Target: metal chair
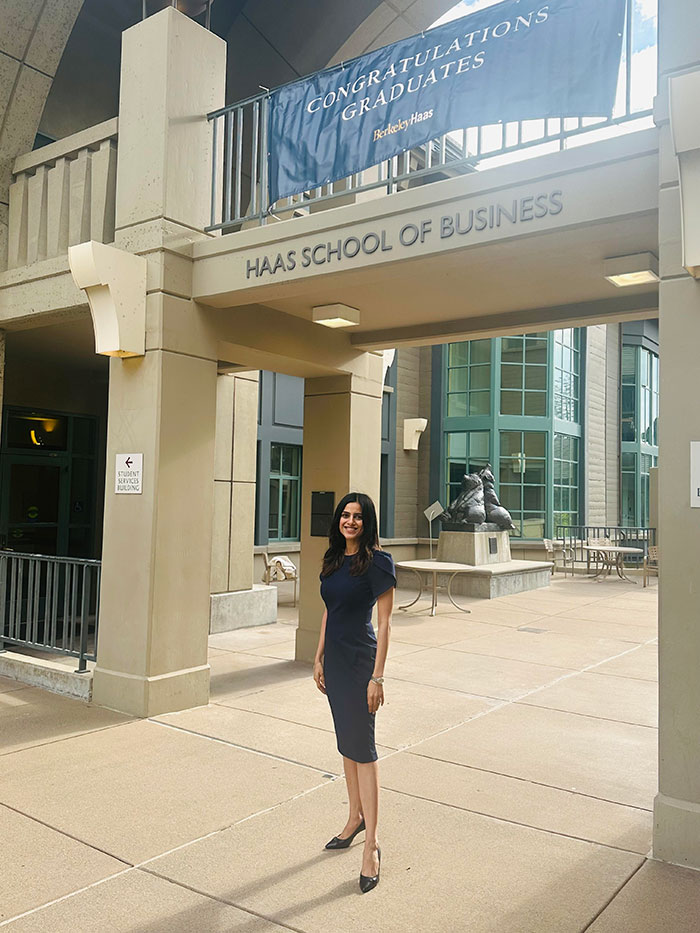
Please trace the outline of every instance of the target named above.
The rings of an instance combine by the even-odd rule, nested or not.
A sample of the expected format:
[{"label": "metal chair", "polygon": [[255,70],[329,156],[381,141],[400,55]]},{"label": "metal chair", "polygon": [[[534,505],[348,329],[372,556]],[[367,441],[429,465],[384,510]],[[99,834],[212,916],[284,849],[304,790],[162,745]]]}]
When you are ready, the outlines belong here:
[{"label": "metal chair", "polygon": [[[590,568],[591,560],[595,560],[595,567],[596,573],[599,569],[599,563],[605,564],[605,558],[600,552],[592,551],[587,551],[587,572],[590,573]],[[610,547],[613,543],[609,537],[590,537],[587,541],[587,545],[593,548],[598,545],[602,547]]]},{"label": "metal chair", "polygon": [[267,552],[263,552],[263,556],[265,567],[262,580],[266,585],[272,585],[273,582],[281,582],[285,580],[293,580],[294,586],[293,605],[296,606],[297,598],[298,570],[296,566],[287,555],[277,555],[270,557]]},{"label": "metal chair", "polygon": [[556,563],[557,551],[561,551],[562,555],[562,569],[565,577],[570,564],[571,568],[572,576],[574,575],[574,553],[573,548],[567,546],[562,542],[555,542],[551,539],[542,539],[544,544],[548,559],[552,561],[552,575],[554,575],[556,568]]},{"label": "metal chair", "polygon": [[647,586],[648,579],[651,574],[655,573],[658,579],[659,569],[659,548],[657,544],[652,546],[649,546],[643,560],[643,587]]}]

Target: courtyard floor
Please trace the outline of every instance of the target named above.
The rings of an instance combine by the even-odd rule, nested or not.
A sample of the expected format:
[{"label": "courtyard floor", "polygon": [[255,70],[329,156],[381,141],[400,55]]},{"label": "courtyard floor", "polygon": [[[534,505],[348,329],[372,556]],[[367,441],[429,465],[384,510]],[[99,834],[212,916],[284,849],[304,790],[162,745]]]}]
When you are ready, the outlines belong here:
[{"label": "courtyard floor", "polygon": [[382,786],[380,887],[363,897],[358,888],[362,836],[347,850],[327,853],[322,847],[346,822],[346,797],[327,702],[312,683],[309,666],[293,662],[295,612],[282,604],[278,624],[211,637],[211,704],[206,707],[141,721],[0,679],[0,923],[10,933],[185,933],[272,933],[283,930],[323,933],[442,931],[449,933],[696,933],[700,927],[700,873],[650,861],[653,798],[656,791],[657,589],[616,580],[556,579],[550,588],[495,600],[465,600],[473,614],[458,613],[441,594],[438,616],[430,619],[424,603],[395,615],[384,706],[377,718]]}]

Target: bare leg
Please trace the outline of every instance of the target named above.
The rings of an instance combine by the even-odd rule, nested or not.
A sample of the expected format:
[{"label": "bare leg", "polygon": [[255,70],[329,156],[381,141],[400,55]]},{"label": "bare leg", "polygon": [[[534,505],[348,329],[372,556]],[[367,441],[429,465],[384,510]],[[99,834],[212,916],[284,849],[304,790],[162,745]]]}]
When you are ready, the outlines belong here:
[{"label": "bare leg", "polygon": [[379,789],[379,776],[377,761],[357,764],[360,797],[362,802],[362,810],[365,819],[366,831],[361,873],[366,876],[376,876],[379,870],[377,829],[378,819]]},{"label": "bare leg", "polygon": [[340,835],[340,838],[348,838],[357,828],[362,819],[362,810],[359,786],[358,773],[358,766],[357,762],[343,756],[343,762],[349,801],[349,814],[347,823]]}]

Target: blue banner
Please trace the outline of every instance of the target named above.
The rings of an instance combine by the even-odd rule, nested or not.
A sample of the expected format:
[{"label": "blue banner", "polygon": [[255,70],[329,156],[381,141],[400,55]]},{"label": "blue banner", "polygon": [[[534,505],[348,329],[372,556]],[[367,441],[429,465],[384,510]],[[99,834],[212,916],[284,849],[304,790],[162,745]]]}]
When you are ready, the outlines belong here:
[{"label": "blue banner", "polygon": [[353,174],[453,130],[504,122],[553,117],[606,117],[612,114],[619,72],[626,0],[507,0],[284,87],[271,94],[269,124],[269,193],[271,202]]}]

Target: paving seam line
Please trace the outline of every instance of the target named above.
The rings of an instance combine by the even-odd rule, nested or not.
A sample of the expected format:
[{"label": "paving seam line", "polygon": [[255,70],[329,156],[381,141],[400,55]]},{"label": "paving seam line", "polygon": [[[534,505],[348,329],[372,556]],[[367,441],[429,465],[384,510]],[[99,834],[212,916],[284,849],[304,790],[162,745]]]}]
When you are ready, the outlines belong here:
[{"label": "paving seam line", "polygon": [[600,909],[586,926],[582,928],[581,933],[586,933],[591,927],[610,905],[626,886],[644,866],[647,862],[649,860],[645,858],[641,865],[636,868],[624,882],[620,884],[616,890]]},{"label": "paving seam line", "polygon": [[[134,722],[138,722],[143,721],[139,718],[135,717],[127,720],[125,722],[115,723],[95,728],[89,728],[83,732],[79,732],[58,738],[45,741],[4,752],[0,752],[0,757],[5,757],[14,754],[18,754],[32,749],[80,738],[80,737],[128,725]],[[103,709],[107,709],[106,707],[88,706],[88,708]]]},{"label": "paving seam line", "polygon": [[232,710],[238,712],[244,712],[274,720],[278,722],[283,722],[298,725],[302,725],[306,727],[328,735],[334,735],[334,729],[325,729],[321,727],[303,723],[299,723],[294,720],[287,719],[282,717],[256,710],[250,710],[243,707],[234,706],[219,702],[211,702],[210,705],[218,707],[222,709]]},{"label": "paving seam line", "polygon": [[[573,671],[556,679],[545,685],[526,692],[517,697],[509,699],[493,698],[501,701],[498,705],[477,714],[473,717],[442,730],[403,749],[412,749],[439,736],[444,735],[465,724],[480,718],[505,706],[516,703],[554,685],[588,671],[602,662],[598,662],[594,665],[590,665],[578,671]],[[642,643],[636,644],[629,649],[611,657],[605,660],[616,660],[629,654],[638,648],[651,643],[653,639]],[[391,680],[391,675],[387,678]]]},{"label": "paving seam line", "polygon": [[53,900],[0,922],[0,928],[25,917],[46,909],[57,904],[74,897],[79,894],[101,885],[108,881],[115,879],[135,870],[134,865],[129,868],[106,877]]},{"label": "paving seam line", "polygon": [[212,893],[203,891],[197,887],[161,874],[151,869],[136,866],[137,870],[141,871],[154,877],[195,893],[229,907],[233,907],[250,915],[266,921],[281,928],[292,931],[292,933],[308,933],[304,930],[290,925],[285,922],[254,910],[237,902],[228,900]]},{"label": "paving seam line", "polygon": [[86,841],[66,831],[24,811],[4,802],[0,801],[0,806],[32,821],[48,829],[104,855],[115,860],[120,862],[129,867],[133,867],[133,864],[126,859],[116,855],[94,844]]},{"label": "paving seam line", "polygon": [[629,809],[637,810],[642,813],[653,814],[653,809],[626,803],[568,788],[549,784],[516,775],[512,775],[486,768],[482,768],[450,760],[434,758],[428,755],[411,752],[414,756],[437,762],[451,766],[507,778],[519,782],[558,791],[587,799],[598,801]]},{"label": "paving seam line", "polygon": [[[519,820],[512,819],[464,806],[416,794],[390,787],[384,787],[388,791],[403,796],[432,803],[438,806],[478,815],[496,822],[523,827],[539,833],[557,836],[615,851],[636,856],[640,858],[646,858],[646,855],[637,851],[618,846],[554,829],[549,829]],[[622,803],[618,806],[627,806]]]},{"label": "paving seam line", "polygon": [[329,774],[334,778],[340,775],[325,769],[269,752],[238,744],[231,741],[199,732],[169,723],[165,723],[155,719],[152,719],[148,721],[156,725],[179,732],[215,742],[229,747],[248,752],[262,757],[293,764],[306,769],[323,774]]},{"label": "paving seam line", "polygon": [[585,718],[598,720],[604,722],[615,722],[626,725],[630,725],[653,730],[658,732],[658,726],[635,722],[625,719],[614,719],[609,717],[596,715],[573,710],[568,710],[555,707],[549,707],[530,702],[531,703],[523,703],[516,701],[517,705],[554,712],[560,712]]}]

